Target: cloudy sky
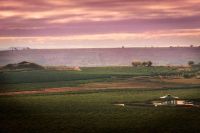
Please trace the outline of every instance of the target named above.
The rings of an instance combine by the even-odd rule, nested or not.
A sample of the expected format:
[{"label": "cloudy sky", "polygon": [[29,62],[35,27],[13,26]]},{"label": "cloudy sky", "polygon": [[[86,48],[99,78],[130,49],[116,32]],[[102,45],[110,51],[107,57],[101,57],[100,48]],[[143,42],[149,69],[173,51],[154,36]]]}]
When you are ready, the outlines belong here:
[{"label": "cloudy sky", "polygon": [[126,47],[148,47],[155,46],[159,47],[172,46],[186,46],[193,45],[200,46],[200,0],[0,0],[0,49],[3,49],[14,46],[27,46],[33,48],[67,48],[110,47],[121,47],[122,45]]}]

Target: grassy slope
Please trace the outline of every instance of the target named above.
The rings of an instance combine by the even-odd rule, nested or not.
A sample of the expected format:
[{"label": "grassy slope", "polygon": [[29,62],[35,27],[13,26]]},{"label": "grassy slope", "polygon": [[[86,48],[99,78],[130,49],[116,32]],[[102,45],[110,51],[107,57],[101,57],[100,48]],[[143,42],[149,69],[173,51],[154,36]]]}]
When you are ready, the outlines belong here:
[{"label": "grassy slope", "polygon": [[199,89],[181,89],[177,90],[162,90],[142,91],[130,90],[122,91],[118,90],[105,92],[103,91],[97,91],[80,93],[69,93],[42,95],[32,95],[8,97],[0,97],[0,132],[17,132],[21,133],[26,132],[57,132],[61,133],[80,132],[89,132],[100,133],[104,132],[113,133],[121,132],[125,133],[134,132],[162,132],[166,133],[168,132],[172,133],[194,132],[200,132],[199,122],[200,118],[200,110],[196,108],[180,108],[158,107],[159,108],[151,107],[120,107],[112,105],[113,102],[120,102],[143,101],[153,99],[168,93],[184,98],[200,99],[200,93]]}]

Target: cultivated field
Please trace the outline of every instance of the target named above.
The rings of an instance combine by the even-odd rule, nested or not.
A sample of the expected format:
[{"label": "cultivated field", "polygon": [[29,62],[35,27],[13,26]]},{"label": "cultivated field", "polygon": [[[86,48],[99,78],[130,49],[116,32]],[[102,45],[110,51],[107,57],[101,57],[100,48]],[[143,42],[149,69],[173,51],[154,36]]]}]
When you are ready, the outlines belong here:
[{"label": "cultivated field", "polygon": [[200,101],[200,79],[195,76],[184,78],[183,75],[193,75],[198,73],[198,69],[185,70],[175,67],[96,67],[91,68],[81,68],[81,71],[63,71],[45,70],[23,71],[2,71],[0,74],[1,92],[0,101],[0,132],[17,132],[21,133],[26,132],[61,132],[65,133],[76,132],[91,132],[98,133],[106,132],[111,133],[150,132],[179,133],[188,132],[200,132],[199,122],[200,120],[200,108],[183,107],[179,108],[173,107],[153,107],[115,106],[113,103],[146,101],[156,99],[164,95],[169,94],[177,96],[184,99],[191,99],[195,101]]}]

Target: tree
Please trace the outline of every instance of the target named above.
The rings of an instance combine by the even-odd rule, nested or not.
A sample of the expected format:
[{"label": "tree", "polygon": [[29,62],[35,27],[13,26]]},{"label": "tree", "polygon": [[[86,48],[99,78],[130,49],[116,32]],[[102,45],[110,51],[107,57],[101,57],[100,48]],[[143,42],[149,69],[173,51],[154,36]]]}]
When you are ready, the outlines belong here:
[{"label": "tree", "polygon": [[148,67],[151,67],[153,63],[150,61],[148,61],[147,64]]},{"label": "tree", "polygon": [[142,63],[143,66],[148,66],[148,62],[145,61],[143,62]]},{"label": "tree", "polygon": [[150,61],[146,61],[142,62],[138,61],[133,61],[132,64],[132,66],[137,67],[139,66],[148,67],[152,66],[152,62]]},{"label": "tree", "polygon": [[133,61],[132,64],[132,66],[136,67],[141,66],[142,66],[142,63],[138,61]]},{"label": "tree", "polygon": [[190,66],[194,65],[194,61],[188,61],[188,65]]}]

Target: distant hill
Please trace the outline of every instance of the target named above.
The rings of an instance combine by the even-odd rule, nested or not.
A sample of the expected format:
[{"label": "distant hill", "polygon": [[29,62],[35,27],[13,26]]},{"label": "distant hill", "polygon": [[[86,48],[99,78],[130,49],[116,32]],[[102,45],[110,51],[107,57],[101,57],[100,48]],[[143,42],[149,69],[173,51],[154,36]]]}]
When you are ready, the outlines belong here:
[{"label": "distant hill", "polygon": [[40,49],[20,50],[16,50],[0,51],[0,65],[3,66],[15,62],[30,61],[39,64],[43,66],[67,66],[71,67],[75,66],[84,67],[107,66],[131,66],[132,61],[151,61],[155,66],[164,65],[171,65],[169,66],[178,65],[187,65],[189,61],[194,61],[194,63],[200,63],[200,47],[184,47],[186,48],[181,47],[177,48],[176,46],[171,48],[103,48],[73,49]]},{"label": "distant hill", "polygon": [[17,50],[30,50],[30,48],[28,47],[11,47],[8,49],[12,51]]},{"label": "distant hill", "polygon": [[35,69],[33,70],[38,69],[44,69],[44,67],[42,67],[42,66],[35,63],[27,62],[28,61],[24,61],[16,64],[8,64],[2,67],[1,69],[4,70],[30,70]]}]

